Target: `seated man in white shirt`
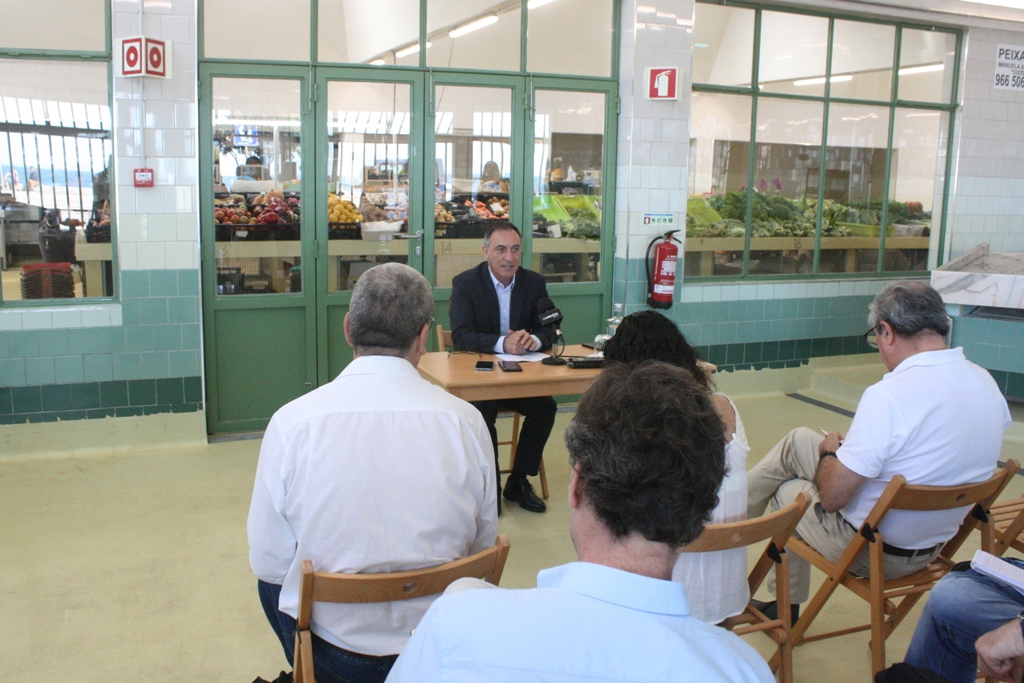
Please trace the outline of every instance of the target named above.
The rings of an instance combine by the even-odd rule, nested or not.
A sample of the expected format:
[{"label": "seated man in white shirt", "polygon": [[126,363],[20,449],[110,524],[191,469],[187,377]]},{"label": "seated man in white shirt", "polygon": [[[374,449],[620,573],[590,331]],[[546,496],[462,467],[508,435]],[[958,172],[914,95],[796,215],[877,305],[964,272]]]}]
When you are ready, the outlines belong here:
[{"label": "seated man in white shirt", "polygon": [[[424,276],[404,264],[388,263],[371,268],[359,278],[343,325],[356,357],[335,380],[287,404],[274,414],[263,439],[248,522],[250,557],[264,611],[292,664],[301,562],[310,559],[317,571],[356,573],[391,572],[437,565],[484,550],[494,544],[497,532],[496,497],[493,451],[487,428],[478,410],[421,378],[416,368],[432,330],[433,296]],[[411,632],[433,601],[432,597],[384,604],[314,604],[311,621],[315,674],[317,682],[383,681]]]},{"label": "seated man in white shirt", "polygon": [[[1011,422],[1006,400],[988,371],[966,360],[962,348],[947,349],[945,338],[950,326],[941,297],[932,287],[920,281],[891,283],[880,292],[870,306],[868,339],[878,350],[889,373],[864,391],[846,438],[837,431],[824,437],[807,428],[791,430],[748,474],[748,517],[761,516],[770,500],[772,511],[788,505],[803,491],[813,502],[796,529],[796,534],[829,559],[837,562],[894,475],[901,474],[913,485],[940,486],[982,481],[993,474],[1001,448],[1003,432]],[[884,539],[884,575],[889,579],[906,576],[927,565],[959,527],[967,509],[930,512],[891,511],[879,528]],[[793,619],[809,594],[810,566],[794,555],[790,559]],[[867,549],[851,568],[857,575],[867,576],[869,567]],[[778,607],[773,603],[761,603],[761,610],[772,616]]]},{"label": "seated man in white shirt", "polygon": [[580,561],[540,572],[536,590],[468,590],[445,595],[430,608],[392,670],[388,682],[450,682],[591,681],[612,682],[719,681],[732,683],[774,680],[769,669],[758,653],[732,633],[700,621],[690,613],[683,585],[670,579],[680,547],[698,537],[714,505],[725,471],[725,440],[722,422],[708,396],[685,370],[655,360],[638,366],[618,364],[606,368],[583,397],[565,436],[572,469],[569,482],[570,534]]}]

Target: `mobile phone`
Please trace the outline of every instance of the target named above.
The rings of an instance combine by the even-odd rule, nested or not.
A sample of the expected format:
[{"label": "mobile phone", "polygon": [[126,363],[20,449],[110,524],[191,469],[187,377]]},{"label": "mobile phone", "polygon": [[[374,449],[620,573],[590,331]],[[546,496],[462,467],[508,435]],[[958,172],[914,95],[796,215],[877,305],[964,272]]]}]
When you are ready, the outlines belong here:
[{"label": "mobile phone", "polygon": [[506,360],[499,361],[499,366],[503,371],[508,372],[521,372],[522,368],[519,362]]},{"label": "mobile phone", "polygon": [[478,361],[475,366],[476,371],[492,371],[494,367],[494,361]]}]

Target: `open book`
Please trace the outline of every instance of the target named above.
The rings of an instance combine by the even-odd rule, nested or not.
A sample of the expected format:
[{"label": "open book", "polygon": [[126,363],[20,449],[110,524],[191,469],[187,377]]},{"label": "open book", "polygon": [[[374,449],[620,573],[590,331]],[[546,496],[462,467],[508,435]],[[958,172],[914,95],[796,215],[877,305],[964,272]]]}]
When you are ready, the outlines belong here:
[{"label": "open book", "polygon": [[1024,569],[986,552],[977,550],[971,562],[971,567],[979,573],[1005,583],[1024,595]]}]

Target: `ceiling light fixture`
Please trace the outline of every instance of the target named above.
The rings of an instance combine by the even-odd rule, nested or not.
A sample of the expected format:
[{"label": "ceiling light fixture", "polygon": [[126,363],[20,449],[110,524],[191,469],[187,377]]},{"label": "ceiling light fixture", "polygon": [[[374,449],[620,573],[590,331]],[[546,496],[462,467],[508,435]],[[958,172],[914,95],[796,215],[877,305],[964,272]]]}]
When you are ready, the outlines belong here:
[{"label": "ceiling light fixture", "polygon": [[[799,86],[819,85],[825,83],[825,77],[816,77],[818,78],[813,78],[797,80],[793,82],[793,86]],[[853,79],[852,75],[847,74],[845,75],[838,75],[830,77],[829,81],[832,83],[847,82]]]},{"label": "ceiling light fixture", "polygon": [[902,76],[909,75],[932,72],[943,71],[944,69],[944,64],[940,63],[935,64],[925,65],[912,67],[902,68],[898,70],[898,75]]},{"label": "ceiling light fixture", "polygon": [[1017,9],[1024,9],[1024,0],[966,0],[966,1],[980,4]]},{"label": "ceiling light fixture", "polygon": [[[415,43],[404,48],[397,50],[395,53],[396,58],[403,58],[419,52],[420,48],[419,43]],[[433,45],[429,41],[425,44],[428,49]]]},{"label": "ceiling light fixture", "polygon": [[382,58],[378,58],[369,62],[370,65],[384,65],[386,61]]},{"label": "ceiling light fixture", "polygon": [[450,31],[448,35],[452,38],[456,38],[493,24],[499,20],[496,14],[483,17],[460,26]]}]

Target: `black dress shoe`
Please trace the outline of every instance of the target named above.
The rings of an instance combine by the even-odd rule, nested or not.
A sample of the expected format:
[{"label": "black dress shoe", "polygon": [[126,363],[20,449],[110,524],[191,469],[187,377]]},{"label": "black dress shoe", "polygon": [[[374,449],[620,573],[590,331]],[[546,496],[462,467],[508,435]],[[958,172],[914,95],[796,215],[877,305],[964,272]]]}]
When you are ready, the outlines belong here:
[{"label": "black dress shoe", "polygon": [[[768,618],[773,620],[778,618],[777,601],[765,602],[767,601],[752,600],[751,604],[760,611]],[[791,623],[795,624],[799,620],[800,604],[791,604]]]},{"label": "black dress shoe", "polygon": [[503,496],[508,501],[518,502],[523,509],[533,512],[542,512],[546,511],[546,505],[536,494],[533,487],[524,475],[523,477],[510,477],[507,481],[504,489]]}]

